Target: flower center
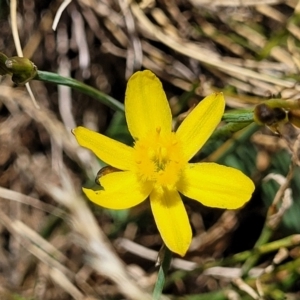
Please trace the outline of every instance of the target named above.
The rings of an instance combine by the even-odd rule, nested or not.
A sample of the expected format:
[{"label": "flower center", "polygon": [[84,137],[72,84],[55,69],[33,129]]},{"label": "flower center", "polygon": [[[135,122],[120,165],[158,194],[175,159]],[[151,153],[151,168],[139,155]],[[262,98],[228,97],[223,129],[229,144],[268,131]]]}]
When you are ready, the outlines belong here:
[{"label": "flower center", "polygon": [[160,128],[157,128],[155,133],[150,134],[146,137],[136,141],[134,146],[135,152],[136,172],[139,178],[143,181],[151,181],[157,185],[171,188],[175,186],[181,175],[183,166],[186,163],[183,158],[182,147],[174,132],[171,132],[167,134],[162,134]]}]

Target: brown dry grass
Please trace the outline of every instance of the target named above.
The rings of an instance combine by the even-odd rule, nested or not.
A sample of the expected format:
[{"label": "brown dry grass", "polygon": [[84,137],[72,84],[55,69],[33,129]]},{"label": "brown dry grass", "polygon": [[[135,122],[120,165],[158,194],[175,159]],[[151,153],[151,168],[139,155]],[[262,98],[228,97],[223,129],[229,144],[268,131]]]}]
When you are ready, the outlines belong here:
[{"label": "brown dry grass", "polygon": [[[146,205],[133,209],[125,223],[113,223],[117,218],[90,205],[81,195],[81,187],[88,179],[92,179],[100,167],[94,156],[77,145],[69,130],[77,125],[84,125],[104,133],[111,124],[113,112],[103,105],[75,91],[35,81],[30,83],[41,109],[34,107],[24,87],[15,87],[9,77],[2,77],[0,86],[0,299],[32,299],[149,299],[157,271],[154,264],[161,242]],[[143,68],[150,69],[162,79],[175,116],[185,111],[203,96],[216,90],[224,90],[228,106],[232,108],[244,108],[255,104],[271,95],[281,93],[282,97],[299,98],[299,88],[297,82],[300,65],[299,47],[300,31],[298,24],[300,1],[261,0],[213,1],[197,0],[186,1],[174,0],[112,1],[80,0],[71,2],[61,15],[55,32],[51,28],[61,1],[43,1],[19,0],[17,17],[18,29],[25,56],[33,60],[40,70],[56,72],[85,82],[123,102],[127,78],[135,71]],[[241,219],[257,210],[264,212],[263,204],[257,204],[243,212],[229,212],[213,211],[188,202],[188,208],[195,234],[191,249],[185,260],[174,260],[174,268],[189,270],[194,268],[195,264],[225,256],[252,246],[259,232],[247,243],[231,248],[232,244],[238,244],[232,233],[240,226]],[[172,296],[208,292],[226,288],[232,300],[243,288],[243,282],[230,280],[234,270],[223,270],[216,275],[213,270],[204,274],[198,273],[172,281],[166,292]],[[262,132],[253,136],[252,141],[260,150],[257,154],[254,178],[258,187],[274,153],[282,150],[289,151],[292,141],[286,142]],[[8,56],[16,55],[10,24],[9,8],[5,1],[0,1],[0,50]],[[194,82],[201,83],[186,104],[181,107],[179,94],[191,90]],[[260,289],[241,292],[241,297],[258,297]],[[297,280],[289,290],[296,296]],[[146,216],[144,223],[139,215]],[[253,224],[248,219],[248,228]]]}]

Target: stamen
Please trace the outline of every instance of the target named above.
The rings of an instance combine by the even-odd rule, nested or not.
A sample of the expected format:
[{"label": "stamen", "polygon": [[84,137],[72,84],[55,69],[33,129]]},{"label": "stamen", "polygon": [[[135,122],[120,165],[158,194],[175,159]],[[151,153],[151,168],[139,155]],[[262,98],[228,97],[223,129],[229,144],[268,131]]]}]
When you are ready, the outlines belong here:
[{"label": "stamen", "polygon": [[160,150],[160,155],[162,160],[165,161],[168,156],[168,152],[166,148],[165,147],[161,147]]},{"label": "stamen", "polygon": [[157,158],[156,157],[156,153],[154,149],[153,148],[149,148],[148,151],[148,156],[150,160],[156,160]]},{"label": "stamen", "polygon": [[138,175],[144,181],[148,180],[161,186],[169,186],[173,187],[179,179],[181,175],[183,165],[185,162],[181,160],[181,143],[176,138],[174,132],[169,136],[165,134],[161,135],[161,127],[157,127],[154,134],[148,136],[143,140],[138,141],[135,145],[136,155],[136,171]]}]

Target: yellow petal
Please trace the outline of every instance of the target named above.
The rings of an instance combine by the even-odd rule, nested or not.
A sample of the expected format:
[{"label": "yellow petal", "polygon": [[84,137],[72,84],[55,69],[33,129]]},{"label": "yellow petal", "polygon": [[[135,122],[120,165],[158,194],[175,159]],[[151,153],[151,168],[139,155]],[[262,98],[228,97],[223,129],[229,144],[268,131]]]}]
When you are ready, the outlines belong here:
[{"label": "yellow petal", "polygon": [[154,217],[156,223],[161,236],[164,242],[169,249],[174,252],[182,256],[186,254],[191,242],[192,234],[191,228],[187,214],[181,198],[176,190],[172,190],[164,189],[158,190],[154,189],[150,195],[150,201],[152,210]]},{"label": "yellow petal", "polygon": [[220,165],[213,163],[198,163],[196,164],[188,164],[185,170],[181,180],[177,186],[179,191],[186,196],[192,199],[194,199],[209,207],[214,207],[226,209],[236,209],[241,207],[250,199],[255,187],[251,179],[238,170],[233,168]]},{"label": "yellow petal", "polygon": [[185,159],[189,160],[196,154],[208,139],[213,132],[220,121],[222,117],[224,110],[225,105],[225,101],[222,93],[213,93],[202,100],[191,112],[181,124],[176,132],[176,134],[183,143],[185,145],[184,150]]},{"label": "yellow petal", "polygon": [[147,136],[151,132],[159,130],[163,133],[171,131],[172,125],[172,117],[170,108],[160,80],[150,71],[146,70],[147,71],[137,72],[132,75],[128,82],[125,99],[125,111],[128,127],[131,134],[135,140]]},{"label": "yellow petal", "polygon": [[127,171],[121,171],[108,174],[100,178],[101,186],[105,189],[96,191],[89,189],[83,188],[83,190],[86,195],[91,201],[100,206],[111,209],[126,209],[137,205],[144,201],[149,195],[152,189],[152,185],[148,184],[143,184],[138,181],[134,173]]},{"label": "yellow petal", "polygon": [[107,164],[112,166],[121,170],[129,170],[133,169],[133,163],[134,165],[133,156],[133,148],[112,139],[103,135],[83,127],[77,127],[72,131],[76,138],[78,143],[83,147],[87,148],[90,150],[98,157]]}]

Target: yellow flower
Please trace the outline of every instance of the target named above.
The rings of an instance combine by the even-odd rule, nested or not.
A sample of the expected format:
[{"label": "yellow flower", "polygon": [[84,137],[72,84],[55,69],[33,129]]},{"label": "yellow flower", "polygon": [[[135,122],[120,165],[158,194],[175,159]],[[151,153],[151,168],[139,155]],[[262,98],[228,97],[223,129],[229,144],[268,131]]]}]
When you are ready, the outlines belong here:
[{"label": "yellow flower", "polygon": [[172,132],[172,114],[160,80],[151,72],[147,70],[142,72],[136,72],[128,81],[125,100],[125,111],[128,128],[135,141],[133,147],[126,145],[83,127],[76,128],[73,132],[79,144],[91,150],[104,162],[122,171],[112,172],[100,177],[100,184],[105,189],[96,191],[84,188],[83,191],[90,200],[101,206],[112,209],[125,209],[137,205],[149,197],[152,211],[159,231],[164,242],[169,249],[183,256],[186,252],[191,242],[192,234],[191,228],[185,208],[179,193],[196,200],[207,206],[228,209],[235,209],[241,207],[249,200],[254,189],[254,183],[239,170],[213,163],[188,163],[208,139],[220,121],[224,111],[225,101],[222,93],[211,94],[198,104],[180,125],[176,132]]}]

